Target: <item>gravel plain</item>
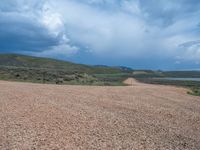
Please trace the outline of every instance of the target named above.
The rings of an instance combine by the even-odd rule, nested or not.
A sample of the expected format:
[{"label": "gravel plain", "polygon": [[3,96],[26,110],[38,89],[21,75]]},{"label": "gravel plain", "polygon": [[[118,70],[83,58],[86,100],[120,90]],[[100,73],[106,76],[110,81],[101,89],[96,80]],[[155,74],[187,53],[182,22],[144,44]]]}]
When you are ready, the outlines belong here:
[{"label": "gravel plain", "polygon": [[0,81],[0,150],[10,150],[55,149],[67,149],[71,150],[75,149],[109,149],[158,150],[200,150],[200,98],[194,96],[188,95],[186,89],[169,86],[144,84],[136,82],[134,79],[129,79],[125,82],[130,84],[130,86],[118,87],[98,86],[50,85],[27,83]]}]

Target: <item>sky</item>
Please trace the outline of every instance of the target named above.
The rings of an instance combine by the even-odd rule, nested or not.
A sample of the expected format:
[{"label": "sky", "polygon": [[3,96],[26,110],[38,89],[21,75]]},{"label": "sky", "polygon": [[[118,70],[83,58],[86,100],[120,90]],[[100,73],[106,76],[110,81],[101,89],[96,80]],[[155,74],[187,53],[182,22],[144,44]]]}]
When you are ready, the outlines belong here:
[{"label": "sky", "polygon": [[0,53],[17,53],[43,57],[48,57],[81,63],[95,65],[124,66],[131,67],[134,69],[150,69],[173,70],[200,70],[200,0],[0,0]]}]

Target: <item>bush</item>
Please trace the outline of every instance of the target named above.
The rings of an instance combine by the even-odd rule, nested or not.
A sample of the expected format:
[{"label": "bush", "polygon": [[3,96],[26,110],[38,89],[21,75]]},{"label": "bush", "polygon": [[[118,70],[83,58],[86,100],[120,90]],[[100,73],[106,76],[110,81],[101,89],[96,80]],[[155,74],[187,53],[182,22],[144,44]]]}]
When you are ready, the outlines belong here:
[{"label": "bush", "polygon": [[65,80],[63,81],[70,81],[75,80],[75,76],[73,75],[65,75],[63,79]]},{"label": "bush", "polygon": [[18,78],[20,77],[20,74],[16,73],[14,76]]},{"label": "bush", "polygon": [[64,82],[63,78],[59,78],[56,80],[56,84],[62,84]]}]

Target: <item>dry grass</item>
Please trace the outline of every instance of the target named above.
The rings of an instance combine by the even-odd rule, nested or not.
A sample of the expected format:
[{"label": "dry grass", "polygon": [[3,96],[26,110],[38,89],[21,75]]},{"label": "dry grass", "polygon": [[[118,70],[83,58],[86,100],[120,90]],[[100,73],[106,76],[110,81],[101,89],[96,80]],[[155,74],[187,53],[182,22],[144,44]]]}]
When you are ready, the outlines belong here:
[{"label": "dry grass", "polygon": [[141,84],[129,78],[126,82],[133,86],[123,87],[108,87],[86,86],[69,86],[65,85],[61,86],[11,82],[0,81],[0,149],[20,149],[111,149],[168,149],[177,149],[200,150],[200,101],[199,97],[188,95],[185,89],[168,86]]}]

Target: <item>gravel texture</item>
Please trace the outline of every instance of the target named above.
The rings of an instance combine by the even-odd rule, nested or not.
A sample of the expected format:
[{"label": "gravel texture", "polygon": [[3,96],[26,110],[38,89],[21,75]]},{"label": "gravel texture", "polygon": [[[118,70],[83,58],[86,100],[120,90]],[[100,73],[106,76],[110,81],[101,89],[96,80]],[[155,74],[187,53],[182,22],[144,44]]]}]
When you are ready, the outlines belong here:
[{"label": "gravel texture", "polygon": [[194,96],[188,95],[186,89],[168,86],[144,84],[136,82],[134,79],[129,79],[124,81],[132,86],[122,87],[109,87],[87,86],[53,85],[48,85],[0,81],[0,150],[10,150],[14,149],[18,150],[41,149],[67,149],[71,150],[76,149],[122,149],[151,150],[155,149],[160,150],[194,150],[200,150],[200,98]]}]

